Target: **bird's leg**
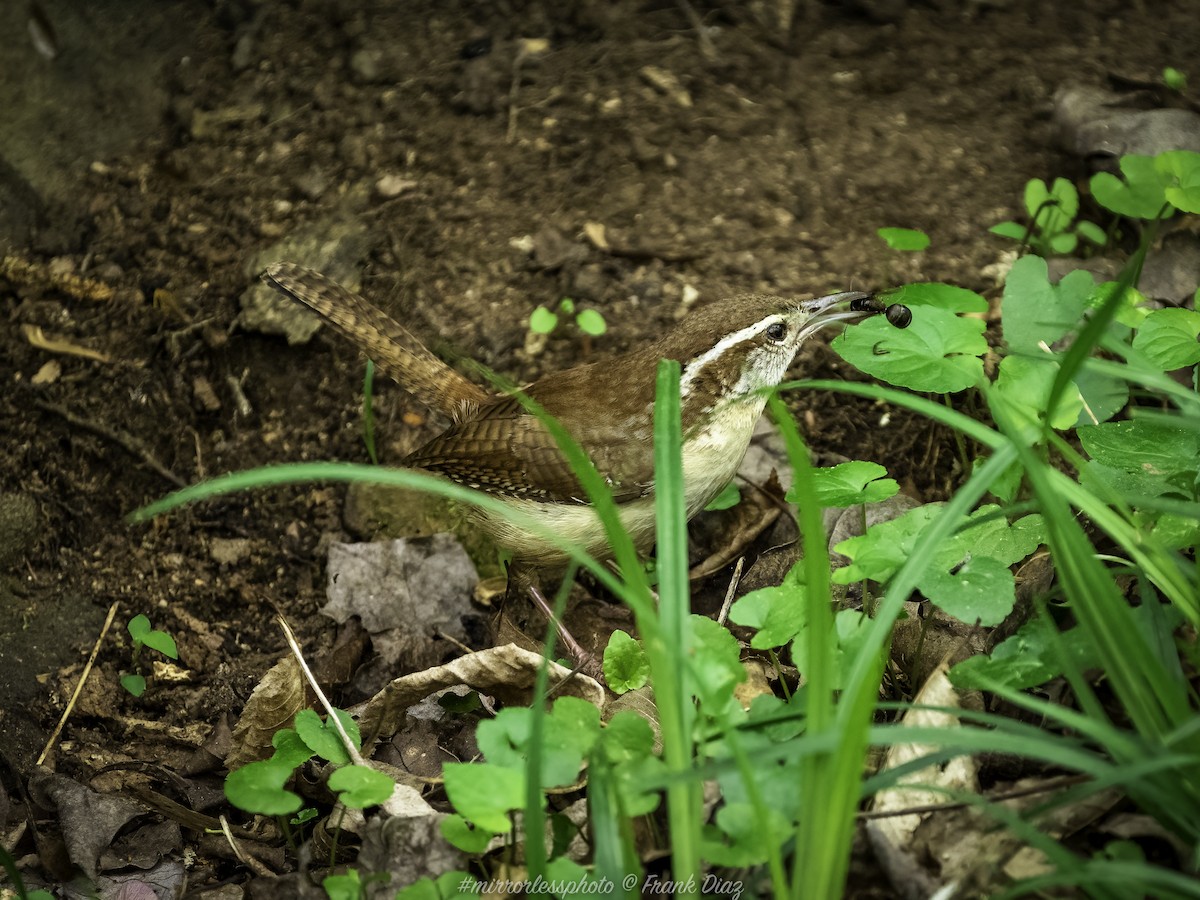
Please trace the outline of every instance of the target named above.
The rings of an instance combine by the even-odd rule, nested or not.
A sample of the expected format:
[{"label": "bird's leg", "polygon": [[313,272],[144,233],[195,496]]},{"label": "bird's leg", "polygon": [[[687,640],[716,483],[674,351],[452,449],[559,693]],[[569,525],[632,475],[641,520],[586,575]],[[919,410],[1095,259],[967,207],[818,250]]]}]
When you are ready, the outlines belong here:
[{"label": "bird's leg", "polygon": [[585,650],[555,615],[540,586],[539,570],[515,560],[509,566],[504,605],[506,611],[524,609],[531,601],[554,626],[565,654],[576,662],[578,670],[598,680],[602,680],[602,667],[592,654]]}]

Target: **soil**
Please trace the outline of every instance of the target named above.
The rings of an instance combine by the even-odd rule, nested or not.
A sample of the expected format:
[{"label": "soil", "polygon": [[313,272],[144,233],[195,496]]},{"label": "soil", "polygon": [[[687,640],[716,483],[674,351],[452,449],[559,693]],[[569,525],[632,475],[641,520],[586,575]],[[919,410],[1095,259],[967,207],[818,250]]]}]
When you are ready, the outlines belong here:
[{"label": "soil", "polygon": [[[235,718],[263,673],[287,651],[271,613],[282,610],[314,657],[333,645],[338,626],[324,616],[324,548],[346,538],[342,487],[276,488],[209,501],[134,527],[124,516],[184,483],[272,462],[325,459],[366,461],[359,424],[363,364],[352,347],[324,333],[303,346],[241,327],[239,301],[264,253],[306,229],[348,228],[363,292],[443,353],[476,360],[517,381],[634,346],[675,326],[686,296],[707,304],[743,292],[808,295],[926,280],[948,281],[995,295],[987,269],[1006,248],[986,227],[1020,215],[1021,188],[1030,176],[1082,178],[1086,164],[1060,150],[1049,110],[1053,92],[1067,83],[1103,85],[1112,74],[1150,80],[1200,42],[1200,19],[1188,4],[984,2],[802,4],[793,37],[770,25],[768,6],[727,2],[433,3],[238,0],[99,3],[84,11],[42,0],[59,56],[48,60],[27,38],[24,4],[7,5],[0,51],[0,250],[0,299],[7,327],[0,329],[0,514],[5,572],[0,590],[0,724],[8,790],[30,773],[113,603],[119,610],[83,696],[50,758],[60,771],[80,773],[132,758],[177,767],[196,747],[187,736]],[[789,398],[818,453],[881,461],[914,497],[940,499],[959,481],[952,441],[923,421],[836,393],[796,392]],[[180,643],[179,681],[135,699],[116,686],[131,651],[123,624],[141,612]],[[431,427],[399,387],[381,384],[376,398],[383,462],[395,461]],[[525,347],[530,311],[566,297],[602,312],[610,331],[589,341],[564,324],[536,354]],[[856,378],[820,338],[809,342],[795,362],[795,375]],[[922,228],[933,240],[929,251],[900,257],[874,235],[883,226]],[[30,329],[99,354],[97,359],[35,346]],[[234,862],[204,857],[198,870],[214,883],[239,870]],[[609,251],[584,236],[589,222],[604,225]],[[883,895],[865,870],[855,894]]]}]

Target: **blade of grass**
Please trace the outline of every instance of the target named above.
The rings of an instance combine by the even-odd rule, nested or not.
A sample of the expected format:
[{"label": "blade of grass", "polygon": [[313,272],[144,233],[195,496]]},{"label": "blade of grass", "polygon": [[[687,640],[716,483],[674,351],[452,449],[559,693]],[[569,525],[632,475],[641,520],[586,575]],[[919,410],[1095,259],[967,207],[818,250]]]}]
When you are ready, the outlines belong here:
[{"label": "blade of grass", "polygon": [[[663,757],[669,772],[690,772],[693,762],[693,718],[692,692],[687,677],[690,640],[686,510],[682,466],[682,439],[679,362],[672,360],[661,360],[657,368],[654,416],[655,499],[657,530],[657,567],[660,597],[659,628],[649,635],[643,632],[645,651],[650,664],[663,741]],[[677,887],[692,893],[699,881],[701,810],[700,782],[686,779],[667,789],[672,859],[672,871]]]}]

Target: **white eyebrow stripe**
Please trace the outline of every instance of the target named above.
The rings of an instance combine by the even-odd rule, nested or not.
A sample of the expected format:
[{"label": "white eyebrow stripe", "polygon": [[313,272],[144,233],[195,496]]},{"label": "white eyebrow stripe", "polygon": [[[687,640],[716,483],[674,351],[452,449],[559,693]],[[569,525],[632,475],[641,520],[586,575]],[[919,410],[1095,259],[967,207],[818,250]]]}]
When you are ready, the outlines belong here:
[{"label": "white eyebrow stripe", "polygon": [[681,376],[680,384],[681,398],[687,397],[696,378],[706,365],[716,359],[729,348],[755,336],[763,331],[770,325],[784,320],[779,313],[773,313],[746,327],[721,339],[711,348],[699,356],[685,368]]}]

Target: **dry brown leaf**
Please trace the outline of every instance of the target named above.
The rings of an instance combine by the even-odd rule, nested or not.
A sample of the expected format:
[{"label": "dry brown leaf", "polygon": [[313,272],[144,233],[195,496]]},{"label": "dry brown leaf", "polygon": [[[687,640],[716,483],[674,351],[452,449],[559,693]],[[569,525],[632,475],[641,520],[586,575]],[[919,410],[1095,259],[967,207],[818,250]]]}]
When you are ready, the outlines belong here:
[{"label": "dry brown leaf", "polygon": [[[495,696],[503,702],[522,703],[528,701],[542,658],[539,654],[517,647],[514,643],[469,654],[449,663],[395,679],[376,695],[353,711],[357,716],[362,734],[388,739],[396,732],[408,708],[434,692],[458,685],[465,685],[479,692]],[[549,686],[556,696],[568,695],[587,700],[603,710],[606,692],[593,678],[580,674],[571,675],[571,670],[556,663],[549,663]]]},{"label": "dry brown leaf", "polygon": [[290,725],[296,713],[308,706],[305,686],[299,664],[290,654],[272,667],[253,690],[233,731],[233,750],[224,762],[230,770],[269,757],[273,751],[272,738],[276,731]]}]

